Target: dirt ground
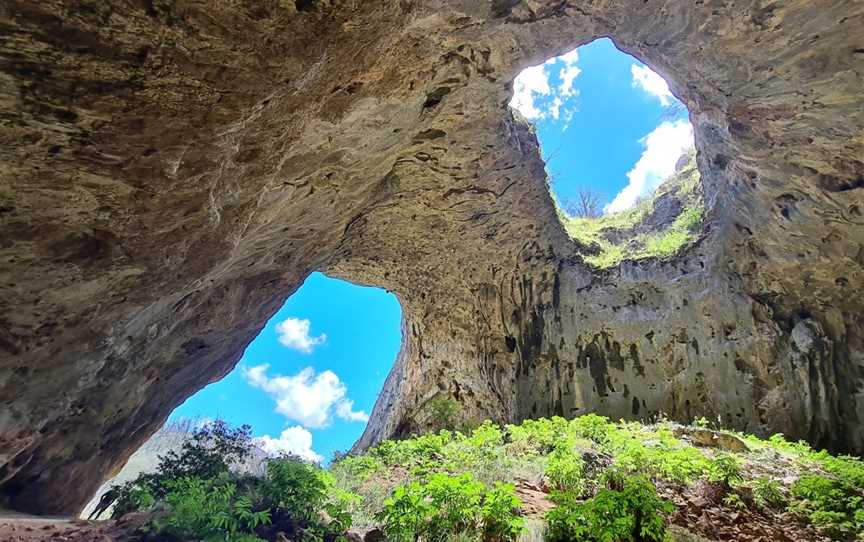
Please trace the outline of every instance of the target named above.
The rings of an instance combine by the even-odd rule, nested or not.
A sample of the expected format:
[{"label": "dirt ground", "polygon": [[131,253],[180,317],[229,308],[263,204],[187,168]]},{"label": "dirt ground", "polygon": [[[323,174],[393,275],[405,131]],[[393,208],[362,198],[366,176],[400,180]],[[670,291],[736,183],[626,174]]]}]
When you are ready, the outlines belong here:
[{"label": "dirt ground", "polygon": [[123,542],[131,540],[125,533],[132,531],[137,522],[134,516],[115,521],[103,522],[92,522],[76,519],[56,517],[42,517],[30,516],[10,511],[0,510],[0,541],[7,542]]}]

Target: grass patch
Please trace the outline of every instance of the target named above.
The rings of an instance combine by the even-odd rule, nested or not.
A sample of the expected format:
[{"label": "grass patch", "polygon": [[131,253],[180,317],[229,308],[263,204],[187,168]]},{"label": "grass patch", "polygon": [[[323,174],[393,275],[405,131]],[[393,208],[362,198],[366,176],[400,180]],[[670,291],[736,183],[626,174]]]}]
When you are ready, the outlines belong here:
[{"label": "grass patch", "polygon": [[[696,164],[694,151],[689,157],[688,163],[660,186],[651,197],[641,201],[631,208],[621,212],[604,215],[597,218],[585,218],[571,217],[559,212],[563,224],[570,237],[591,249],[582,256],[588,264],[601,269],[614,266],[625,260],[638,260],[648,258],[670,259],[696,240],[701,230],[704,211],[699,172]],[[649,228],[645,222],[652,214],[659,199],[670,197],[678,198],[682,205],[680,213],[668,224],[659,228]]]}]

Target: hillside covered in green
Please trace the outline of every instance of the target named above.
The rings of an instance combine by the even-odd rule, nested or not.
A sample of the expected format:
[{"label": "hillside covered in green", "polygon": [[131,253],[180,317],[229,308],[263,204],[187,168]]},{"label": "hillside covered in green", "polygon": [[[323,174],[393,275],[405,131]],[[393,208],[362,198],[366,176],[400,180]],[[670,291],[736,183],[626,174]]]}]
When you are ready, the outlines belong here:
[{"label": "hillside covered in green", "polygon": [[859,540],[864,536],[864,462],[857,458],[833,455],[775,436],[767,439],[709,428],[706,419],[688,427],[663,420],[654,423],[616,422],[590,414],[569,421],[562,418],[540,419],[502,427],[488,422],[465,432],[445,430],[402,441],[385,441],[365,454],[337,457],[327,469],[290,457],[268,459],[263,476],[236,469],[254,448],[247,428],[232,429],[218,422],[197,432],[182,448],[160,457],[158,468],[118,487],[114,517],[141,510],[150,517],[138,533],[143,540],[314,541],[358,540],[427,541],[564,541]]},{"label": "hillside covered in green", "polygon": [[651,196],[640,201],[630,209],[616,213],[604,214],[597,217],[572,217],[561,211],[559,216],[569,235],[585,247],[583,255],[586,262],[598,268],[612,267],[624,260],[639,260],[653,257],[664,259],[674,256],[697,239],[702,229],[704,209],[700,176],[694,151],[681,158],[676,172],[662,183]]}]

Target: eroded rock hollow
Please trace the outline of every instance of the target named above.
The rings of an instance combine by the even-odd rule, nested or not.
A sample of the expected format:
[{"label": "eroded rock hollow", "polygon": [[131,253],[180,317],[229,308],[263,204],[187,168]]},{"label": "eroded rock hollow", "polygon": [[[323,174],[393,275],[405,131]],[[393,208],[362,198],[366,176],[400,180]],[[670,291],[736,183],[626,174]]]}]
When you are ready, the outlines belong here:
[{"label": "eroded rock hollow", "polygon": [[[268,318],[313,270],[395,291],[404,307],[403,348],[359,446],[428,426],[427,401],[441,395],[460,400],[466,417],[502,420],[595,411],[615,417],[645,417],[661,412],[684,421],[703,415],[758,434],[780,431],[837,450],[864,451],[864,34],[864,3],[850,1],[656,0],[239,0],[44,1],[3,0],[0,10],[0,490],[11,507],[38,513],[74,513],[186,397],[229,372]],[[550,198],[535,136],[508,109],[512,80],[520,70],[605,35],[663,75],[691,113],[708,211],[701,241],[674,260],[627,262],[601,273],[582,262],[585,250],[564,232]]]}]

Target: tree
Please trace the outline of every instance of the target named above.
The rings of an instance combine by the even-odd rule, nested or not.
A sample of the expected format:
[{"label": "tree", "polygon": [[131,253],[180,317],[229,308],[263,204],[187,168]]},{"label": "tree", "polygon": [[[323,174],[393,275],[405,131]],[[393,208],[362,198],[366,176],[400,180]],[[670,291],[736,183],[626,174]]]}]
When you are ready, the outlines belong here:
[{"label": "tree", "polygon": [[598,218],[602,213],[600,202],[599,194],[591,188],[584,187],[579,189],[575,198],[568,200],[565,206],[565,210],[568,215],[581,218]]}]

